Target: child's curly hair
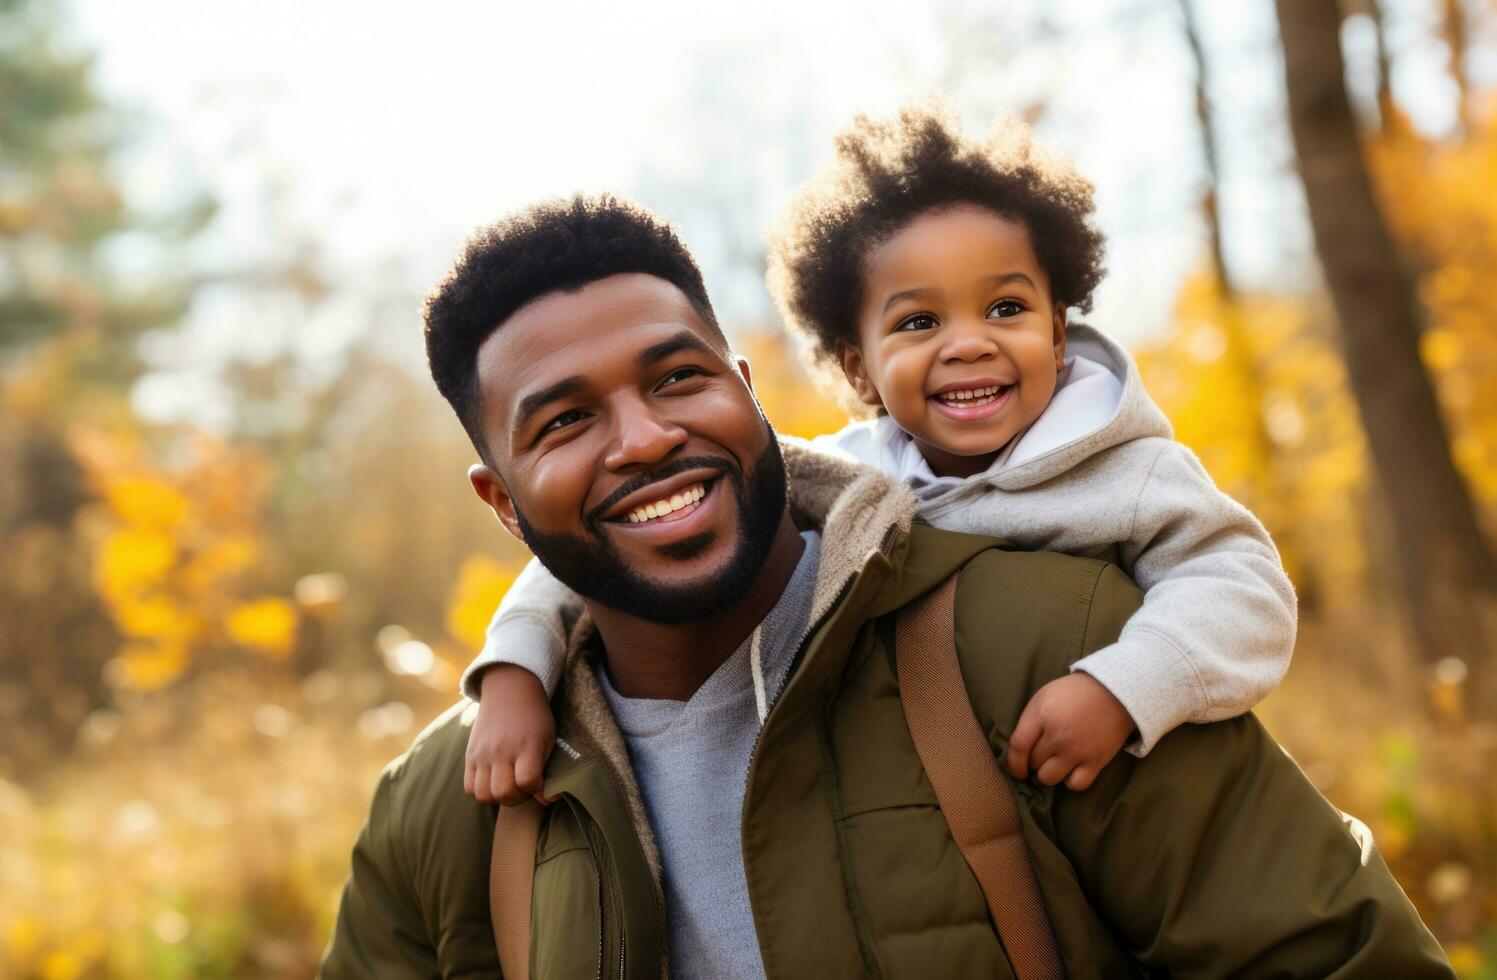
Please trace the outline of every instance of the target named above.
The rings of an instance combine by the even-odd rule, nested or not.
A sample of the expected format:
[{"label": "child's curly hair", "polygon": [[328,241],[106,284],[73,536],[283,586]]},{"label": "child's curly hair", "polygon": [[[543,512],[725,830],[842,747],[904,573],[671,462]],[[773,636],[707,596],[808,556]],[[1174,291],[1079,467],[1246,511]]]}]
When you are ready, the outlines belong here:
[{"label": "child's curly hair", "polygon": [[1004,119],[984,142],[965,139],[951,111],[939,102],[906,107],[892,119],[872,119],[861,115],[836,138],[837,156],[830,169],[799,192],[770,236],[768,283],[787,326],[809,340],[817,365],[841,380],[841,343],[857,344],[856,312],[862,299],[864,261],[870,252],[922,213],[947,206],[971,203],[1025,224],[1038,261],[1049,279],[1053,299],[1069,308],[1089,312],[1094,291],[1103,274],[1104,237],[1092,222],[1093,186],[1068,163],[1033,146],[1028,125],[1016,118]]}]

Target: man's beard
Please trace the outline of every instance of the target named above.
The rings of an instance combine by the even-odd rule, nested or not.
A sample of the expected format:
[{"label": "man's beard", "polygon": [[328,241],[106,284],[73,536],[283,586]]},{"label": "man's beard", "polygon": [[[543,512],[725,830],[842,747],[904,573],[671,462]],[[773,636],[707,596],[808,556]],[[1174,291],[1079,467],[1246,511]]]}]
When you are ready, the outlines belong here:
[{"label": "man's beard", "polygon": [[[670,587],[647,580],[630,568],[609,542],[603,530],[601,512],[608,502],[590,512],[584,520],[587,537],[536,531],[516,505],[516,518],[535,557],[560,581],[585,598],[653,622],[680,623],[702,620],[725,610],[745,596],[767,558],[787,502],[787,477],[777,441],[771,430],[768,445],[746,477],[734,459],[713,457],[681,458],[644,475],[637,481],[642,487],[692,469],[711,467],[721,470],[713,493],[723,492],[726,481],[732,481],[738,508],[738,539],[724,568],[703,579]],[[703,552],[713,541],[713,532],[708,532],[656,549],[666,557],[685,560]],[[610,497],[619,499],[639,488],[626,485]]]}]

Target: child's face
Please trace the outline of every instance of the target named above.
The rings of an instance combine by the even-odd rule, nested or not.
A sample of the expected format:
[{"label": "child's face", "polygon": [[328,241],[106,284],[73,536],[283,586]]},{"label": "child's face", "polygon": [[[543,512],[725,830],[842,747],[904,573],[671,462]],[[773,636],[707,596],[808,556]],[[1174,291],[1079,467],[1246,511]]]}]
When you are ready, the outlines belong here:
[{"label": "child's face", "polygon": [[923,213],[868,255],[864,264],[863,297],[858,313],[859,343],[844,348],[842,366],[862,402],[883,407],[901,428],[910,434],[937,475],[965,476],[985,470],[1000,450],[1039,416],[1053,395],[1064,352],[1065,309],[1051,300],[1048,279],[1034,254],[1026,226],[976,206],[960,205]]}]

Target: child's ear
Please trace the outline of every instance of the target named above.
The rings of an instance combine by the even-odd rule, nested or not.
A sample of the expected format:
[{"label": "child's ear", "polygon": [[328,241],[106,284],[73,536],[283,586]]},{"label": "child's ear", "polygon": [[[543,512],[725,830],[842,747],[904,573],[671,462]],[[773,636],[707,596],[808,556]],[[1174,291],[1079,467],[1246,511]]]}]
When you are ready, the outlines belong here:
[{"label": "child's ear", "polygon": [[842,367],[846,378],[859,400],[864,404],[875,407],[884,407],[881,398],[876,388],[868,377],[861,352],[856,346],[841,340],[840,345]]},{"label": "child's ear", "polygon": [[517,513],[512,499],[502,479],[493,469],[482,463],[476,463],[471,466],[468,472],[470,483],[480,499],[489,506],[506,530],[523,543],[525,539],[517,517]]},{"label": "child's ear", "polygon": [[1057,371],[1063,369],[1066,338],[1067,316],[1067,308],[1062,304],[1057,303],[1053,315],[1053,345]]}]

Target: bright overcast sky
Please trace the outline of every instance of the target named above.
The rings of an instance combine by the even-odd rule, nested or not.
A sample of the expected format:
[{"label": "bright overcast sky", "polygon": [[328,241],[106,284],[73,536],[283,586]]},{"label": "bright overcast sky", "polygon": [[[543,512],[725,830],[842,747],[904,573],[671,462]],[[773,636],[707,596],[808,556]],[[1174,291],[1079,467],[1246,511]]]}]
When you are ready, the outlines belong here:
[{"label": "bright overcast sky", "polygon": [[[540,197],[607,189],[638,197],[680,223],[729,322],[768,319],[767,299],[741,259],[793,188],[831,153],[831,134],[858,110],[881,111],[936,89],[948,90],[974,128],[1044,97],[1040,139],[1074,158],[1098,187],[1101,222],[1110,239],[1109,270],[1092,322],[1130,342],[1164,325],[1181,281],[1201,259],[1203,235],[1196,209],[1201,169],[1192,105],[1193,70],[1181,42],[1175,0],[1101,2],[1067,10],[1062,42],[1028,43],[1039,3],[769,2],[723,6],[692,2],[479,4],[258,0],[74,0],[81,42],[94,50],[105,94],[142,115],[142,135],[126,176],[142,199],[169,200],[183,188],[204,188],[224,206],[203,251],[227,263],[309,241],[335,277],[394,292],[414,323],[419,300],[476,225]],[[1249,283],[1303,271],[1305,241],[1299,201],[1288,173],[1270,2],[1197,3],[1215,64],[1224,145],[1229,258]],[[182,340],[187,361],[256,352],[286,339],[240,328],[255,317],[240,297],[207,295]],[[356,311],[321,331],[297,330],[330,348],[359,340]]]}]

